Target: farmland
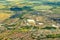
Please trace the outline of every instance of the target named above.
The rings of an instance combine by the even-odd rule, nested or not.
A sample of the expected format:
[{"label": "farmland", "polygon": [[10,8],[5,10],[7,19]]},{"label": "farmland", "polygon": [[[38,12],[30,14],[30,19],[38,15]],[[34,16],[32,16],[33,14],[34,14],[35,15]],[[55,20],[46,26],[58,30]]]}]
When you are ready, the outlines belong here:
[{"label": "farmland", "polygon": [[[25,0],[21,1],[20,2],[19,4],[19,0],[16,1],[12,0],[7,0],[5,5],[4,2],[0,3],[1,4],[0,7],[0,40],[60,40],[60,7],[58,2],[59,0],[56,1],[52,0],[47,0],[49,1],[45,0],[47,1],[41,0],[43,1],[38,0],[41,2],[39,2],[36,0],[35,1],[33,0],[34,1],[30,0],[32,1],[28,0],[27,3]],[[8,1],[8,5],[7,3]]]}]

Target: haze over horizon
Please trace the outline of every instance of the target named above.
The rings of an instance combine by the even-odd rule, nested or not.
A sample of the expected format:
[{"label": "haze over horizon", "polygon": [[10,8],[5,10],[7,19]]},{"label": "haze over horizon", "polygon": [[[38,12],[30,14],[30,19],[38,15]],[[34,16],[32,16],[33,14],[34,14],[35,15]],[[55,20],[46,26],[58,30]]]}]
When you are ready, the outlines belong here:
[{"label": "haze over horizon", "polygon": [[4,3],[11,2],[60,2],[60,0],[0,0],[0,3]]}]

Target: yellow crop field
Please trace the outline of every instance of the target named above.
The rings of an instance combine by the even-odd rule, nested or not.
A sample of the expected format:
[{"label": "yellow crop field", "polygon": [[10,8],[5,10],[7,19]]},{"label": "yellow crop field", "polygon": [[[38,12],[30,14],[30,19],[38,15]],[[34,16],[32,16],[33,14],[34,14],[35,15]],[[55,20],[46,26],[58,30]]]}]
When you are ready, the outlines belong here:
[{"label": "yellow crop field", "polygon": [[4,20],[10,17],[11,15],[12,14],[4,13],[0,13],[0,20]]}]

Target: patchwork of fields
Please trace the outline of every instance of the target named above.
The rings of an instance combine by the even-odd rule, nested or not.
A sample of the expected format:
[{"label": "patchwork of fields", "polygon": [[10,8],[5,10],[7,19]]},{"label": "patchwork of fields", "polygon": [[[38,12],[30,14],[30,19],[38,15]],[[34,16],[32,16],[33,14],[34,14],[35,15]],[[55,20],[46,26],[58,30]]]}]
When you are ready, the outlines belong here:
[{"label": "patchwork of fields", "polygon": [[0,8],[0,40],[60,40],[60,4],[59,0],[55,1],[57,0],[15,0],[17,1],[13,0],[6,0],[3,2],[0,1],[1,2],[0,5],[1,3]]}]

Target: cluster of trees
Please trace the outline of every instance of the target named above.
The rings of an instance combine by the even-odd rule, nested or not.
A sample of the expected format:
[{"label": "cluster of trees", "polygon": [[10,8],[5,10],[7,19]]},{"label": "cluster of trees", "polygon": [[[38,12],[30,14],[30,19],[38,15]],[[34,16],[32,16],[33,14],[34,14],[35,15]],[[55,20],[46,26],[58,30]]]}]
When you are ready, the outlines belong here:
[{"label": "cluster of trees", "polygon": [[60,6],[60,2],[46,2],[43,4],[51,5]]},{"label": "cluster of trees", "polygon": [[15,12],[16,14],[11,17],[12,18],[18,17],[22,18],[22,16],[26,13],[23,13],[24,10],[29,11],[33,11],[32,7],[28,6],[24,6],[22,7],[14,6],[16,7],[11,7],[10,10]]},{"label": "cluster of trees", "polygon": [[32,11],[33,10],[32,7],[28,6],[21,7],[21,8],[17,6],[13,7],[11,7],[10,10],[13,11],[24,11],[22,10]]},{"label": "cluster of trees", "polygon": [[57,29],[55,27],[51,26],[45,26],[47,27],[41,29],[45,29],[50,30],[53,29]]}]

